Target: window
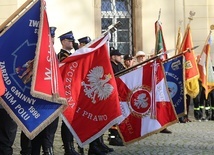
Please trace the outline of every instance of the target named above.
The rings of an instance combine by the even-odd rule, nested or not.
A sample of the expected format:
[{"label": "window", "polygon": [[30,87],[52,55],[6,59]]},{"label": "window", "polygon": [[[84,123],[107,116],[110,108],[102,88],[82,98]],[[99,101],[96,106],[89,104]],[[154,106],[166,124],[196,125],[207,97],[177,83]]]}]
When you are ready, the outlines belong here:
[{"label": "window", "polygon": [[119,50],[121,53],[125,54],[132,53],[133,42],[132,25],[132,13],[131,8],[132,10],[132,5],[131,0],[102,0],[101,10],[102,16],[101,22],[102,24],[102,32],[103,32],[107,29],[109,25],[117,23],[119,21],[120,21],[122,25],[118,27],[117,31],[114,33],[112,35],[110,43],[110,46],[112,46]]}]

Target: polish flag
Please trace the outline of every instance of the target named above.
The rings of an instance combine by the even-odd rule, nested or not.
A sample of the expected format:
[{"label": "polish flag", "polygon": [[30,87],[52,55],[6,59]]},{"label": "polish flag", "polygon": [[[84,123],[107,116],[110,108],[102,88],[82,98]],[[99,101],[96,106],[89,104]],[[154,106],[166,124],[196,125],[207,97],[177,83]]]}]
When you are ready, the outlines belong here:
[{"label": "polish flag", "polygon": [[65,59],[62,63],[60,68],[65,87],[65,92],[68,103],[68,107],[66,109],[63,113],[63,119],[67,126],[74,136],[81,147],[88,144],[106,132],[110,128],[115,124],[121,121],[121,113],[119,101],[117,87],[110,61],[109,55],[109,51],[108,42],[110,35],[106,35],[96,40],[88,47],[83,47],[78,50],[73,54]]},{"label": "polish flag", "polygon": [[177,122],[177,116],[174,107],[170,98],[164,74],[164,71],[161,62],[154,61],[146,64],[116,79],[117,83],[120,100],[121,106],[122,111],[124,119],[119,126],[120,133],[123,140],[125,144],[128,144],[144,138],[160,131],[168,126],[173,124]]}]

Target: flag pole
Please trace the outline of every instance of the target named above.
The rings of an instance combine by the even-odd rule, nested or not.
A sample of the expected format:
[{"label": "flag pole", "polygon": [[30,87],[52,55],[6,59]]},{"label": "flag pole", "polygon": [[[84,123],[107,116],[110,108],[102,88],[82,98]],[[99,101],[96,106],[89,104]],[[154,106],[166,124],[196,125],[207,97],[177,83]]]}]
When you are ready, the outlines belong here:
[{"label": "flag pole", "polygon": [[191,11],[189,12],[190,16],[189,18],[188,16],[189,21],[188,25],[190,25],[191,21],[193,20],[193,16],[195,16],[195,12]]},{"label": "flag pole", "polygon": [[0,25],[0,31],[4,29],[5,29],[5,28],[8,24],[12,22],[12,21],[15,17],[19,16],[20,13],[25,9],[26,9],[27,6],[34,1],[36,0],[27,0],[20,8],[19,6],[19,10],[18,8],[8,19],[7,17],[7,20]]},{"label": "flag pole", "polygon": [[181,44],[178,52],[180,53],[181,51],[182,53],[181,49],[184,43],[185,39],[187,36],[188,29],[190,29],[190,24],[193,19],[193,16],[195,16],[195,12],[191,11],[189,12],[190,16],[188,17],[189,21],[185,30],[185,33]]},{"label": "flag pole", "polygon": [[[212,32],[213,29],[214,31],[214,25],[211,25],[210,27],[210,31],[205,42],[205,44],[200,55],[201,58],[201,54],[202,55],[205,48],[205,46],[207,43],[209,39]],[[197,64],[199,61],[200,60],[197,60]]]},{"label": "flag pole", "polygon": [[159,10],[158,21],[160,20],[161,12],[161,7]]},{"label": "flag pole", "polygon": [[176,47],[175,54],[176,56],[179,52],[180,46],[181,32],[180,33],[181,29],[181,25],[183,21],[181,20],[179,20],[179,25],[177,38]]},{"label": "flag pole", "polygon": [[[113,24],[112,23],[109,27],[108,25],[108,29],[104,32],[102,33],[100,37],[96,38],[96,40],[98,40],[103,37],[109,34],[110,33],[108,32],[113,33],[118,30],[116,29],[121,25],[123,24],[119,21],[117,23]],[[92,45],[94,41],[92,41],[90,42],[83,47],[90,47],[91,45],[91,43]]]}]

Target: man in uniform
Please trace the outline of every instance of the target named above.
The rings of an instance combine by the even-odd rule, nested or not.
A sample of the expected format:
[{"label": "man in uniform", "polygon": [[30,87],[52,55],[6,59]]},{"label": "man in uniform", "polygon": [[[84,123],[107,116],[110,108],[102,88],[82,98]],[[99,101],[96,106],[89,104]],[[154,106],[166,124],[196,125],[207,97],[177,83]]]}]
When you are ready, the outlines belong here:
[{"label": "man in uniform", "polygon": [[91,41],[91,38],[87,36],[79,39],[78,38],[79,44],[79,48],[83,47]]},{"label": "man in uniform", "polygon": [[[61,44],[62,44],[62,48],[58,54],[57,56],[59,61],[61,62],[62,61],[72,54],[71,51],[74,47],[75,42],[75,38],[74,37],[72,31],[70,31],[66,33],[59,36]],[[78,151],[77,153],[74,147],[74,139],[72,134],[64,122],[65,121],[62,121],[61,132],[62,141],[64,146],[65,154],[66,155],[79,155]]]},{"label": "man in uniform", "polygon": [[[112,67],[114,74],[119,72],[125,69],[125,68],[121,62],[122,60],[121,55],[123,55],[119,52],[120,51],[114,48],[115,47],[110,47],[110,58]],[[115,125],[113,126],[109,129],[110,134],[109,135],[109,145],[119,146],[123,146],[124,145],[121,138],[119,134],[116,126]]]},{"label": "man in uniform", "polygon": [[4,108],[0,105],[0,136],[0,154],[3,155],[11,155],[13,154],[13,150],[12,146],[14,142],[16,136],[17,126],[16,124],[11,118]]},{"label": "man in uniform", "polygon": [[[49,125],[35,137],[32,141],[26,137],[26,136],[22,131],[21,136],[20,142],[21,144],[21,149],[20,153],[23,155],[39,155],[40,153],[41,147],[42,145],[43,155],[53,155],[53,145],[55,133],[57,129],[58,125],[58,121],[59,119],[58,117]],[[50,27],[51,40],[54,45],[55,33],[56,27]]]},{"label": "man in uniform", "polygon": [[121,71],[125,69],[125,68],[122,63],[121,64],[122,59],[121,55],[123,55],[119,52],[120,51],[114,48],[115,47],[110,47],[110,57],[111,63],[113,70],[114,74]]},{"label": "man in uniform", "polygon": [[[105,155],[106,153],[113,152],[114,150],[113,148],[109,148],[108,146],[104,144],[103,137],[103,135],[101,136],[89,144],[89,147],[88,154]],[[91,38],[87,36],[79,39],[78,38],[79,44],[79,48],[82,48],[83,47],[91,41]],[[84,154],[84,152],[83,148],[79,147],[79,151],[81,154],[82,155]]]},{"label": "man in uniform", "polygon": [[62,61],[66,58],[72,54],[71,51],[74,47],[73,46],[75,42],[75,41],[72,31],[70,31],[66,33],[60,36],[59,36],[61,44],[62,44],[62,48],[58,54],[57,57],[58,55],[58,60],[61,62]]},{"label": "man in uniform", "polygon": [[[42,131],[43,132],[43,136],[42,139],[43,139],[42,143],[43,155],[53,155],[53,147],[54,137],[58,126],[59,118],[58,116],[55,120]],[[56,27],[50,27],[50,32],[53,45],[54,44],[55,34]]]}]

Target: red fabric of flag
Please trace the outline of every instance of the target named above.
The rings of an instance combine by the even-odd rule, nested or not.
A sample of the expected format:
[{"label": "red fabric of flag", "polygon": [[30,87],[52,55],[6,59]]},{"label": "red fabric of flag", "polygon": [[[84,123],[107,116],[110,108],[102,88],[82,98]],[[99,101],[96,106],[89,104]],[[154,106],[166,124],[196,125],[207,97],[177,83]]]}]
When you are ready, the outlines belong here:
[{"label": "red fabric of flag", "polygon": [[31,92],[32,96],[50,101],[51,101],[62,104],[67,104],[65,96],[63,81],[62,82],[61,74],[59,69],[58,62],[51,38],[48,20],[46,11],[44,9],[40,24],[38,43],[37,44],[36,54],[33,64],[34,62],[34,73],[32,77],[32,83]]},{"label": "red fabric of flag", "polygon": [[199,59],[198,62],[198,67],[200,75],[200,78],[199,78],[205,90],[205,96],[207,100],[208,96],[208,95],[210,91],[214,89],[214,76],[212,62],[210,55],[212,41],[211,36],[211,34],[209,34],[208,39],[206,41],[203,49]]},{"label": "red fabric of flag", "polygon": [[169,95],[165,80],[162,64],[155,61],[154,62],[150,62],[145,65],[117,78],[116,79],[120,98],[120,102],[123,115],[124,119],[119,125],[119,129],[125,144],[129,144],[136,141],[158,132],[164,128],[168,126],[177,122],[177,117]]},{"label": "red fabric of flag", "polygon": [[108,129],[113,125],[117,123],[121,120],[121,113],[119,101],[117,88],[114,76],[110,62],[108,51],[107,41],[109,36],[107,35],[95,41],[88,47],[84,47],[78,50],[72,55],[64,60],[63,64],[60,68],[64,82],[67,101],[68,101],[68,105],[67,109],[63,113],[65,122],[73,134],[76,138],[80,146],[86,145],[100,136]]},{"label": "red fabric of flag", "polygon": [[199,77],[199,73],[196,61],[196,59],[193,49],[192,51],[193,46],[190,27],[188,24],[181,46],[180,51],[181,54],[183,51],[185,58],[185,81],[186,79],[185,86],[187,94],[191,96],[193,98],[197,96],[199,92],[199,86],[198,81]]}]

